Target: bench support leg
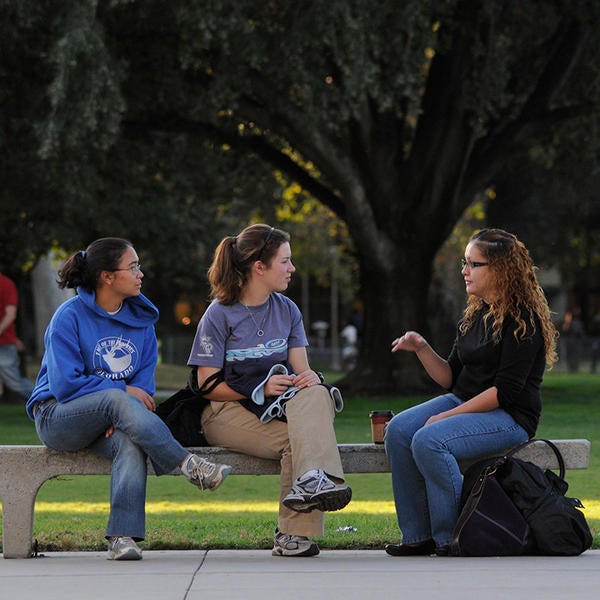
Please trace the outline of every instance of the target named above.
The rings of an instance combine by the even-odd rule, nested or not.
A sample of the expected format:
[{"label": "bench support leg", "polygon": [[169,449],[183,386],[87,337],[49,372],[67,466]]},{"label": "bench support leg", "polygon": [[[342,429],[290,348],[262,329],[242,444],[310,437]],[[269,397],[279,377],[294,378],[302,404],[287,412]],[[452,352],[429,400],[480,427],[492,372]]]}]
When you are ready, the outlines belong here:
[{"label": "bench support leg", "polygon": [[0,496],[2,500],[3,540],[3,558],[29,558],[32,554],[32,547],[35,500],[39,489],[46,479],[40,480],[23,472],[24,466],[20,466],[20,473],[4,473],[5,480],[0,486]]}]

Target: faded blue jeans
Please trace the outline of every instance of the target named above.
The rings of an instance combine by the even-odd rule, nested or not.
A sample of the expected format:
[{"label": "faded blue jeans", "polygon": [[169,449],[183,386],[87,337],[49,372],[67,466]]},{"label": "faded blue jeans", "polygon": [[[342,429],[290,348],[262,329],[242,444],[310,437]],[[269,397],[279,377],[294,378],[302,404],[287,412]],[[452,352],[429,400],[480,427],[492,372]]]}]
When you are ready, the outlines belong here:
[{"label": "faded blue jeans", "polygon": [[398,523],[401,531],[403,543],[414,544],[433,539],[437,547],[449,545],[455,524],[458,519],[462,486],[462,476],[457,462],[463,459],[474,459],[487,454],[499,452],[508,447],[527,441],[529,437],[526,431],[502,408],[487,412],[461,414],[424,426],[429,417],[460,405],[462,401],[454,394],[445,394],[399,413],[388,423],[385,436],[385,449],[391,467],[393,490]]},{"label": "faded blue jeans", "polygon": [[[53,399],[37,405],[35,412],[35,425],[40,438],[47,447],[62,451],[77,451],[85,448],[112,461],[110,492],[110,514],[105,536],[125,536],[140,540],[145,538],[145,509],[147,466],[147,456],[151,461],[157,475],[171,472],[183,462],[189,452],[173,438],[168,428],[160,418],[148,409],[135,397],[117,388],[90,393],[65,403],[59,403]],[[114,433],[106,439],[105,432],[111,426],[115,427]]]}]

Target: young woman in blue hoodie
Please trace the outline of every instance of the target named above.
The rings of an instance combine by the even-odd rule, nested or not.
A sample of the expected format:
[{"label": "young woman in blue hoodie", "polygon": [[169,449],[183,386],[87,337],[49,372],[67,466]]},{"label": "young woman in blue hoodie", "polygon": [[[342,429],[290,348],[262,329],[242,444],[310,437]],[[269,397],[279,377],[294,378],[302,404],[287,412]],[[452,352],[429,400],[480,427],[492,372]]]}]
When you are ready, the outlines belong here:
[{"label": "young woman in blue hoodie", "polygon": [[105,534],[108,541],[108,558],[115,560],[141,560],[142,554],[137,542],[145,538],[145,508],[147,457],[151,461],[156,474],[165,474],[179,468],[189,481],[201,489],[216,489],[232,469],[228,465],[214,464],[190,452],[175,440],[162,420],[156,415],[154,374],[158,354],[154,325],[158,319],[158,310],[141,292],[143,275],[137,254],[131,243],[121,238],[101,238],[91,243],[87,249],[73,254],[59,272],[59,288],[76,288],[78,294],[58,307],[45,333],[45,351],[35,388],[26,405],[27,413],[34,421],[39,437],[48,447],[61,451],[89,450],[112,461],[109,519]]}]

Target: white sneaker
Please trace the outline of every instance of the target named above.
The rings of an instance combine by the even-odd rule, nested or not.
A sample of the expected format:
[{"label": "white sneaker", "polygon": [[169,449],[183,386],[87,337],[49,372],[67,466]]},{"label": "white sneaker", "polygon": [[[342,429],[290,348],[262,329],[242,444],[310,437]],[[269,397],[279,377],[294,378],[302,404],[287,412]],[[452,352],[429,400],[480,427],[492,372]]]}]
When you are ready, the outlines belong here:
[{"label": "white sneaker", "polygon": [[314,510],[327,511],[336,511],[342,509],[351,501],[352,491],[350,487],[344,483],[336,485],[321,469],[308,471],[295,481],[290,492],[282,501],[285,506],[297,512],[310,512]]},{"label": "white sneaker", "polygon": [[275,531],[274,546],[272,552],[272,556],[294,556],[298,557],[313,556],[319,554],[320,550],[315,542],[304,536],[290,535],[282,533],[278,528]]},{"label": "white sneaker", "polygon": [[197,455],[192,454],[182,468],[183,475],[193,484],[200,488],[201,490],[208,489],[212,491],[218,488],[227,476],[232,470],[231,466],[211,462]]},{"label": "white sneaker", "polygon": [[117,536],[119,537],[110,537],[108,540],[108,549],[107,560],[142,560],[142,550],[131,537]]}]

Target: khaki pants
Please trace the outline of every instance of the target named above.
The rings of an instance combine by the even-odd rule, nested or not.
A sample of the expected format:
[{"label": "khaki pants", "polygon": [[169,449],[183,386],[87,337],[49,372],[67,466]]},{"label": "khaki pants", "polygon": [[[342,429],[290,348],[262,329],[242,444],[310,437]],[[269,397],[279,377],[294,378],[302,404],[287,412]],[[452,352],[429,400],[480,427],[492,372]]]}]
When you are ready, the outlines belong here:
[{"label": "khaki pants", "polygon": [[318,537],[324,534],[324,513],[317,510],[310,513],[299,513],[286,508],[282,503],[283,498],[288,494],[295,479],[312,469],[321,469],[331,477],[343,481],[344,476],[333,426],[335,413],[332,400],[326,388],[320,385],[302,390],[286,404],[287,423],[277,420],[264,424],[251,412],[246,409],[238,402],[213,402],[203,411],[202,422],[204,433],[210,445],[219,446],[257,457],[280,460],[281,468],[278,528],[286,534]]}]

